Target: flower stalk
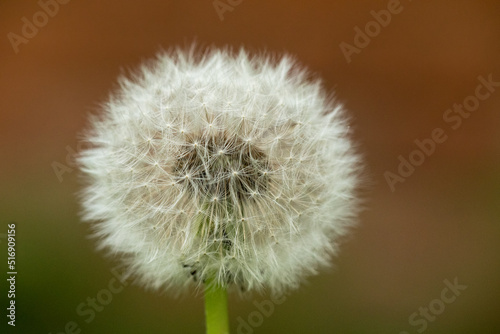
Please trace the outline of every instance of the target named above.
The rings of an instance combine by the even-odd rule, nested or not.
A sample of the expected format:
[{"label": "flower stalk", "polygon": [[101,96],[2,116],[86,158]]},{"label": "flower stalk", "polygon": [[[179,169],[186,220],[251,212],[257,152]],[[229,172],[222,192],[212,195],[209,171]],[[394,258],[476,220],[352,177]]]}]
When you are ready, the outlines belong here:
[{"label": "flower stalk", "polygon": [[205,290],[205,305],[206,327],[206,334],[229,334],[228,308],[227,303],[227,290],[215,282],[215,280],[206,281]]}]

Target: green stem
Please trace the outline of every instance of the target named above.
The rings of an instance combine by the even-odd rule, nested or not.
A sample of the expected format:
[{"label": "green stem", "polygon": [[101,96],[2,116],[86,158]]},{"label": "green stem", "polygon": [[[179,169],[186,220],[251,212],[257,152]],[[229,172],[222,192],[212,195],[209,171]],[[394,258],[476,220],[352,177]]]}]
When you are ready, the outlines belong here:
[{"label": "green stem", "polygon": [[228,310],[227,303],[227,292],[225,288],[220,286],[213,280],[207,280],[205,288],[205,304],[206,326],[206,334],[229,334]]}]

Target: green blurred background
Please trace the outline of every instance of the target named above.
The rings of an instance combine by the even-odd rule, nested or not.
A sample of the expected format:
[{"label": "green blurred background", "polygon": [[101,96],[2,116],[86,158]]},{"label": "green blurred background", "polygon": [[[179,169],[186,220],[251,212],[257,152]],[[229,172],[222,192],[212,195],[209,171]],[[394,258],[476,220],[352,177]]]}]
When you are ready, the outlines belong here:
[{"label": "green blurred background", "polygon": [[[2,278],[7,273],[5,233],[9,222],[17,222],[17,327],[6,327],[6,279],[2,279],[0,333],[71,333],[72,320],[82,333],[204,333],[203,300],[195,295],[175,299],[129,284],[113,295],[108,292],[110,282],[119,290],[111,269],[117,264],[97,253],[87,225],[80,223],[75,195],[79,188],[78,174],[68,153],[78,148],[78,135],[85,125],[87,115],[103,101],[123,70],[136,67],[142,60],[152,57],[161,47],[190,44],[194,39],[201,45],[245,45],[250,49],[292,53],[313,71],[350,111],[358,144],[365,156],[371,181],[367,196],[367,210],[361,215],[360,224],[335,261],[335,268],[310,279],[269,314],[260,316],[254,303],[270,299],[266,294],[242,300],[232,295],[230,303],[232,333],[420,333],[500,333],[500,204],[500,86],[454,131],[442,118],[446,110],[474,93],[480,75],[500,82],[500,3],[496,1],[402,1],[388,25],[372,32],[371,40],[347,61],[339,45],[343,42],[354,45],[355,29],[375,20],[370,12],[386,9],[393,1],[307,1],[221,0],[219,14],[212,1],[72,1],[62,4],[45,23],[40,4],[35,1],[5,1],[0,1],[0,134],[1,140],[0,159],[0,238]],[[384,177],[385,171],[397,172],[399,154],[407,158],[416,148],[413,140],[428,138],[434,128],[442,128],[448,137],[403,183],[397,183],[392,192]],[[446,280],[455,280],[468,287],[442,310],[439,302]],[[23,18],[40,23],[39,31],[14,47],[11,33],[22,36]],[[432,306],[437,314],[425,329],[418,308]],[[97,298],[106,303],[91,321],[87,298]],[[239,318],[254,324],[252,330],[240,328]],[[418,326],[408,320],[417,311]],[[59,178],[53,168],[66,168]]]}]

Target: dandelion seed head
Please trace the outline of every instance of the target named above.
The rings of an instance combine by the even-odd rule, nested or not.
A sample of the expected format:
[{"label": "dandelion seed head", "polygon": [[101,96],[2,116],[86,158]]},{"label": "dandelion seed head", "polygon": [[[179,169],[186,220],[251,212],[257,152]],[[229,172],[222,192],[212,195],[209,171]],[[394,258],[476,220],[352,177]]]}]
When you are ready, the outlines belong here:
[{"label": "dandelion seed head", "polygon": [[81,153],[78,160],[87,182],[82,194],[83,218],[92,223],[100,246],[119,256],[139,282],[151,288],[178,291],[202,285],[205,280],[214,277],[219,284],[247,291],[267,289],[276,294],[297,287],[303,279],[329,264],[331,257],[337,253],[340,239],[353,225],[359,207],[355,192],[359,184],[360,160],[351,143],[349,126],[341,106],[326,97],[318,80],[308,80],[308,73],[287,56],[279,58],[269,55],[250,56],[246,51],[211,50],[200,55],[193,51],[172,50],[159,55],[134,74],[119,80],[119,87],[108,100],[99,116],[93,117],[86,139],[92,146]]}]

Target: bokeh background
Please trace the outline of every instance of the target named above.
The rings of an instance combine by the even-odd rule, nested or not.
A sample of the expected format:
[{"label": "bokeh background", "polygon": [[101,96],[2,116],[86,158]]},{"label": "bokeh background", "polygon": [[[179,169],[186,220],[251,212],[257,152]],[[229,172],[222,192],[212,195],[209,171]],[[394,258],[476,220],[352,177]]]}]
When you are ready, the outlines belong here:
[{"label": "bokeh background", "polygon": [[[260,321],[254,301],[261,302],[270,297],[262,294],[243,301],[233,296],[229,299],[232,333],[445,333],[500,333],[500,201],[500,86],[454,130],[442,118],[446,110],[475,92],[479,75],[500,82],[500,1],[401,1],[389,24],[373,33],[368,44],[350,56],[350,63],[340,48],[342,41],[354,46],[355,26],[363,30],[373,18],[371,11],[385,10],[396,0],[372,1],[225,0],[187,1],[64,1],[42,27],[23,42],[13,47],[11,32],[22,37],[24,21],[43,23],[42,7],[37,1],[0,1],[0,169],[1,269],[6,272],[6,223],[17,222],[17,320],[15,329],[6,326],[6,281],[2,278],[0,333],[118,333],[204,333],[203,300],[195,295],[176,299],[127,284],[122,290],[113,277],[114,263],[95,251],[94,241],[88,239],[89,227],[79,222],[76,194],[80,184],[72,158],[87,117],[107,96],[119,74],[154,56],[158,50],[197,41],[201,46],[245,46],[253,51],[289,52],[324,80],[325,89],[335,92],[352,117],[355,138],[363,152],[371,181],[359,227],[344,245],[333,269],[312,278]],[[429,138],[434,128],[442,128],[448,138],[392,192],[383,173],[397,172],[399,154],[407,158],[416,148],[414,140]],[[439,301],[447,279],[468,287],[441,311]],[[439,311],[425,329],[418,308],[430,306]],[[98,298],[106,302],[89,322],[91,314],[88,298]],[[239,330],[239,318],[258,326]],[[119,291],[108,297],[110,281]],[[415,311],[417,324],[408,322]],[[214,8],[214,2],[227,10]]]}]

